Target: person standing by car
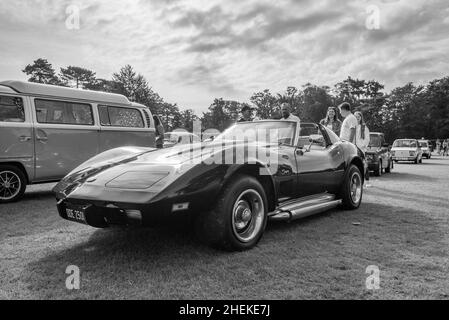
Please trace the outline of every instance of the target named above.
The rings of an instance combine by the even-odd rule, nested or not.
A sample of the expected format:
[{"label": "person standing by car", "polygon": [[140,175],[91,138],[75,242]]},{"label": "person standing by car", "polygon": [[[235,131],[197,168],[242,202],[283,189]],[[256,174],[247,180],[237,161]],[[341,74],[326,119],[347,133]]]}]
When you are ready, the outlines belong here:
[{"label": "person standing by car", "polygon": [[[367,153],[370,142],[370,133],[369,129],[366,124],[362,113],[360,112],[355,112],[354,116],[355,116],[357,120],[356,135],[356,144],[363,153],[365,154]],[[368,181],[370,180],[368,164],[366,164],[367,171],[366,169],[365,175],[367,183],[365,187],[369,188],[371,186]]]},{"label": "person standing by car", "polygon": [[337,110],[333,107],[329,107],[328,110],[327,115],[325,119],[321,120],[320,124],[326,127],[334,132],[335,134],[340,135],[340,134],[342,123],[338,118]]},{"label": "person standing by car", "polygon": [[439,155],[441,155],[441,143],[440,139],[437,139],[436,144],[436,153]]},{"label": "person standing by car", "polygon": [[443,153],[443,157],[446,157],[448,155],[448,151],[449,143],[448,139],[447,139],[443,141],[442,146]]},{"label": "person standing by car", "polygon": [[281,110],[282,118],[279,120],[290,121],[295,121],[298,123],[298,127],[300,125],[300,121],[299,117],[296,116],[291,113],[291,107],[289,103],[283,103],[281,106]]},{"label": "person standing by car", "polygon": [[353,113],[351,111],[351,107],[349,103],[346,102],[341,104],[338,108],[340,112],[344,119],[341,130],[340,134],[340,138],[341,140],[350,142],[354,144],[356,144],[356,136],[357,120]]},{"label": "person standing by car", "polygon": [[154,115],[153,117],[155,125],[156,131],[156,146],[158,149],[162,149],[164,146],[164,139],[165,131],[163,126],[158,116]]},{"label": "person standing by car", "polygon": [[355,112],[354,116],[355,116],[357,120],[356,135],[356,144],[365,154],[368,149],[368,148],[370,141],[370,132],[364,120],[363,114],[360,112]]},{"label": "person standing by car", "polygon": [[254,121],[253,117],[253,113],[254,109],[250,107],[251,106],[245,104],[241,110],[242,116],[238,121],[239,123],[244,122],[250,122]]}]

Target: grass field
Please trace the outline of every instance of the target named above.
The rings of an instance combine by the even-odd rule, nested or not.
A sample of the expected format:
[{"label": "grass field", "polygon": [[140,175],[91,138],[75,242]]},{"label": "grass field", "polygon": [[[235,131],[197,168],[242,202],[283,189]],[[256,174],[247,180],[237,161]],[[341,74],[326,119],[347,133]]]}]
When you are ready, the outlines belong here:
[{"label": "grass field", "polygon": [[[366,189],[363,206],[357,211],[336,210],[289,224],[282,223],[270,224],[263,239],[256,249],[241,253],[227,253],[214,250],[199,243],[188,229],[180,227],[169,229],[98,230],[61,220],[57,213],[50,185],[30,187],[23,202],[0,206],[0,299],[449,299],[449,159],[431,159],[422,165],[398,164],[393,174],[372,180],[372,188]],[[81,271],[81,289],[74,291],[67,291],[65,270],[68,265],[77,265]],[[366,288],[366,268],[373,264],[380,268],[380,290],[371,291]]]}]

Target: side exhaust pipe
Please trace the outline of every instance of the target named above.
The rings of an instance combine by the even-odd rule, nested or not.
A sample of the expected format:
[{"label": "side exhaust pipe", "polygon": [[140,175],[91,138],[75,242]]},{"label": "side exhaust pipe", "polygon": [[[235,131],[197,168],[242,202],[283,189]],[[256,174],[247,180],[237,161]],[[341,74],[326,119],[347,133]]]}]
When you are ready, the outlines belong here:
[{"label": "side exhaust pipe", "polygon": [[280,208],[274,215],[270,217],[270,220],[275,221],[283,221],[290,222],[299,219],[303,218],[333,209],[337,207],[342,204],[342,200],[333,200],[331,201],[316,203],[309,204],[303,203],[299,203],[295,206],[291,205],[287,208]]}]

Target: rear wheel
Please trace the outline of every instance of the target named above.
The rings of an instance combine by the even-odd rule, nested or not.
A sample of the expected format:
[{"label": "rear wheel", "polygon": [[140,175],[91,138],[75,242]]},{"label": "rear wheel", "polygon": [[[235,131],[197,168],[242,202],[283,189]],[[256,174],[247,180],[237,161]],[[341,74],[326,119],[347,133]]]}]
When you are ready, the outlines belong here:
[{"label": "rear wheel", "polygon": [[215,208],[210,212],[205,213],[197,217],[196,226],[197,233],[204,241],[213,246],[232,251],[241,251],[253,248],[261,239],[266,227],[268,206],[266,196],[263,188],[259,182],[253,177],[242,175],[238,175],[226,186],[219,197]]},{"label": "rear wheel", "polygon": [[351,165],[345,177],[345,179],[341,193],[341,197],[343,204],[343,208],[351,210],[358,209],[361,205],[363,194],[363,179],[359,169],[356,165]]},{"label": "rear wheel", "polygon": [[25,174],[21,170],[14,166],[8,165],[0,165],[0,203],[5,203],[14,202],[20,199],[23,195],[25,191],[27,182]]}]

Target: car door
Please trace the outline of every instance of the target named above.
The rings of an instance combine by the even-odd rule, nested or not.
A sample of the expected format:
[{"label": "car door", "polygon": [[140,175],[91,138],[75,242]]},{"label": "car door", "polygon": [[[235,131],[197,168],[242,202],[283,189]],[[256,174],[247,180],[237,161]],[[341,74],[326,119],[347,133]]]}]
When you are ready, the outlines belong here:
[{"label": "car door", "polygon": [[344,157],[342,143],[338,138],[331,139],[326,129],[314,124],[302,124],[301,129],[299,145],[296,151],[296,158],[298,166],[298,192],[300,197],[309,196],[326,192],[333,193],[337,193],[344,174]]},{"label": "car door", "polygon": [[277,186],[278,193],[278,197],[280,200],[284,200],[293,198],[297,198],[299,196],[298,187],[298,170],[295,152],[296,147],[292,145],[280,145],[277,149],[278,160],[277,165],[277,172],[274,178],[275,182]]},{"label": "car door", "polygon": [[34,133],[35,149],[35,174],[37,182],[52,181],[59,180],[72,170],[84,162],[98,153],[98,135],[99,127],[95,124],[93,108],[91,104],[82,102],[53,99],[49,99],[33,98],[35,129]]}]

